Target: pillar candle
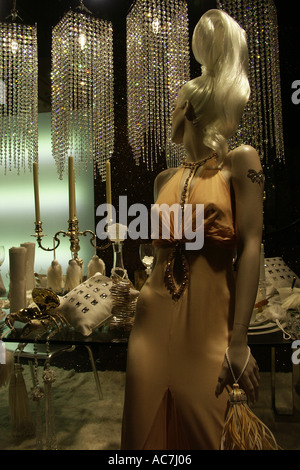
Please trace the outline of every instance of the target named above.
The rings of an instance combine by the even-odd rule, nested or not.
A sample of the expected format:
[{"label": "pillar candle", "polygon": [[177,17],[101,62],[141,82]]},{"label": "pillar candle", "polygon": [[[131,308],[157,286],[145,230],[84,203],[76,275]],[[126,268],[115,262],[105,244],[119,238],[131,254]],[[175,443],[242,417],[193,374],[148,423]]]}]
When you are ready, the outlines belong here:
[{"label": "pillar candle", "polygon": [[74,167],[73,158],[71,155],[68,160],[68,168],[69,188],[69,219],[71,220],[75,218],[76,216],[75,193],[75,184]]},{"label": "pillar candle", "polygon": [[12,247],[9,251],[9,259],[10,281],[9,291],[10,307],[10,313],[14,313],[21,309],[26,307],[26,253],[27,249],[24,247]]},{"label": "pillar candle", "polygon": [[27,251],[26,252],[25,263],[26,272],[25,270],[26,278],[26,290],[32,290],[35,286],[34,264],[35,260],[35,243],[27,242],[20,244],[21,247],[25,247]]}]

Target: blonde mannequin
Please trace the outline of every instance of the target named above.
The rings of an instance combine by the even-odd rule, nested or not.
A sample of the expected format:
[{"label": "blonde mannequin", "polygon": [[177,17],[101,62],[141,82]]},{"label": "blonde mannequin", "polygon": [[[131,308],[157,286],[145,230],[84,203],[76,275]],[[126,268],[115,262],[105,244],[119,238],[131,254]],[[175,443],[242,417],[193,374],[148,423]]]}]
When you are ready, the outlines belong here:
[{"label": "blonde mannequin", "polygon": [[[187,163],[183,167],[164,170],[156,178],[154,192],[156,203],[170,205],[180,198],[181,203],[204,204],[204,247],[195,253],[182,248],[182,243],[172,239],[153,241],[156,247],[155,266],[138,299],[136,319],[129,343],[122,443],[123,449],[218,449],[224,420],[227,398],[224,387],[233,383],[225,359],[225,350],[229,345],[229,356],[236,376],[242,370],[248,353],[247,342],[247,331],[258,287],[262,218],[263,179],[259,157],[255,149],[244,144],[228,153],[227,139],[235,133],[250,92],[247,77],[248,56],[245,32],[230,16],[220,10],[210,10],[202,16],[194,31],[193,50],[195,57],[203,66],[201,76],[185,84],[179,92],[172,123],[172,138],[175,143],[183,144],[187,152]],[[251,356],[240,383],[251,401],[255,401],[258,395],[259,373],[255,359]],[[233,272],[233,250],[237,250],[238,257],[236,277]]]}]

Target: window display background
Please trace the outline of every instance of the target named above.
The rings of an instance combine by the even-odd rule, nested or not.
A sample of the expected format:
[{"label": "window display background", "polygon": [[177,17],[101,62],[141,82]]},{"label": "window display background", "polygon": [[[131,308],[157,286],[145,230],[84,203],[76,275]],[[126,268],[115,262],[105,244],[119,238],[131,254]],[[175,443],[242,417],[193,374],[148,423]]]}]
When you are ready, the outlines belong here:
[{"label": "window display background", "polygon": [[[24,242],[32,242],[36,240],[31,236],[34,232],[35,226],[34,192],[33,185],[33,175],[28,171],[18,176],[16,172],[10,171],[4,177],[4,169],[0,166],[0,244],[5,246],[5,261],[1,268],[3,282],[7,288],[9,281],[7,274],[9,270],[9,247],[18,246]],[[53,244],[52,237],[59,230],[68,230],[69,209],[68,204],[68,179],[58,180],[55,164],[51,154],[51,117],[49,113],[39,114],[39,184],[41,215],[44,233],[49,236],[43,238],[43,245],[51,248]],[[76,183],[77,210],[80,229],[94,229],[94,199],[93,176],[92,167],[86,172],[81,174]],[[40,274],[45,274],[53,258],[53,252],[47,252],[41,249],[36,244],[35,259],[35,271]],[[64,273],[71,256],[68,239],[61,237],[61,244],[56,251],[56,258],[62,266]],[[93,248],[89,241],[89,237],[84,237],[81,243],[80,255],[85,263],[85,268],[93,253]]]}]

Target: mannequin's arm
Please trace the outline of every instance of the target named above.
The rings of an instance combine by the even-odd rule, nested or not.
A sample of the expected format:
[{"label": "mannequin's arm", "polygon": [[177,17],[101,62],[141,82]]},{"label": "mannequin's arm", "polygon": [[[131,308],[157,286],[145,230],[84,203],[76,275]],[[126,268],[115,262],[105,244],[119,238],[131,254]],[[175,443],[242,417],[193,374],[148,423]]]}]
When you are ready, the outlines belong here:
[{"label": "mannequin's arm", "polygon": [[262,170],[259,157],[255,149],[244,146],[237,149],[232,156],[232,183],[235,196],[236,218],[236,228],[238,243],[237,251],[238,257],[236,284],[236,293],[234,323],[231,341],[231,345],[241,342],[247,342],[247,334],[249,323],[256,297],[259,277],[260,259],[260,251],[263,223],[263,182],[249,177],[249,170],[253,170],[257,174]]},{"label": "mannequin's arm", "polygon": [[[263,182],[259,177],[261,166],[259,156],[254,148],[247,146],[242,146],[232,152],[231,161],[231,176],[235,197],[236,219],[236,229],[238,241],[238,263],[237,268],[234,322],[229,347],[229,354],[232,366],[237,377],[244,366],[248,351],[247,346],[247,332],[256,297],[259,277],[260,250],[263,224]],[[240,381],[240,385],[245,391],[251,401],[255,401],[257,397],[259,375],[255,359],[251,356],[248,366]],[[218,396],[228,383],[232,383],[232,379],[225,360],[220,376],[219,383],[216,392]]]}]

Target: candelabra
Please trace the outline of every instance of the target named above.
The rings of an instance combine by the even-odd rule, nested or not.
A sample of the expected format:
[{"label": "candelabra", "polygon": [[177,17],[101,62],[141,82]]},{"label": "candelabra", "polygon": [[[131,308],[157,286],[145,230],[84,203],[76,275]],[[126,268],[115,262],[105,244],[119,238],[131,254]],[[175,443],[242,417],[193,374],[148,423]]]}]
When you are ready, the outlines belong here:
[{"label": "candelabra", "polygon": [[[70,156],[68,160],[69,176],[69,212],[68,231],[60,230],[54,234],[53,240],[54,242],[52,248],[43,246],[42,242],[42,238],[46,236],[43,232],[40,211],[39,191],[38,174],[38,165],[35,161],[33,164],[34,192],[35,196],[35,212],[36,216],[35,229],[35,234],[33,235],[36,239],[38,247],[46,251],[55,251],[60,244],[60,240],[59,236],[68,237],[70,240],[70,250],[72,253],[74,258],[81,267],[82,265],[82,261],[78,255],[80,248],[79,237],[84,236],[91,235],[90,241],[93,247],[96,249],[96,234],[91,230],[80,231],[78,221],[76,214],[75,183],[73,156]],[[111,243],[110,241],[103,246],[97,247],[100,249],[106,249]]]},{"label": "candelabra", "polygon": [[[68,231],[60,230],[54,234],[53,238],[54,242],[54,247],[47,247],[43,246],[42,242],[42,238],[46,236],[43,232],[42,226],[42,222],[40,220],[35,222],[35,234],[33,235],[36,239],[38,246],[42,249],[46,251],[55,251],[59,246],[61,241],[59,237],[61,235],[70,239],[70,250],[72,253],[74,258],[81,267],[82,265],[82,261],[79,257],[80,245],[79,241],[79,237],[91,235],[90,242],[96,250],[96,235],[93,231],[88,229],[83,231],[79,230],[78,220],[76,216],[73,218],[68,220]],[[103,246],[97,247],[100,249],[106,249],[111,243],[110,241]]]}]

